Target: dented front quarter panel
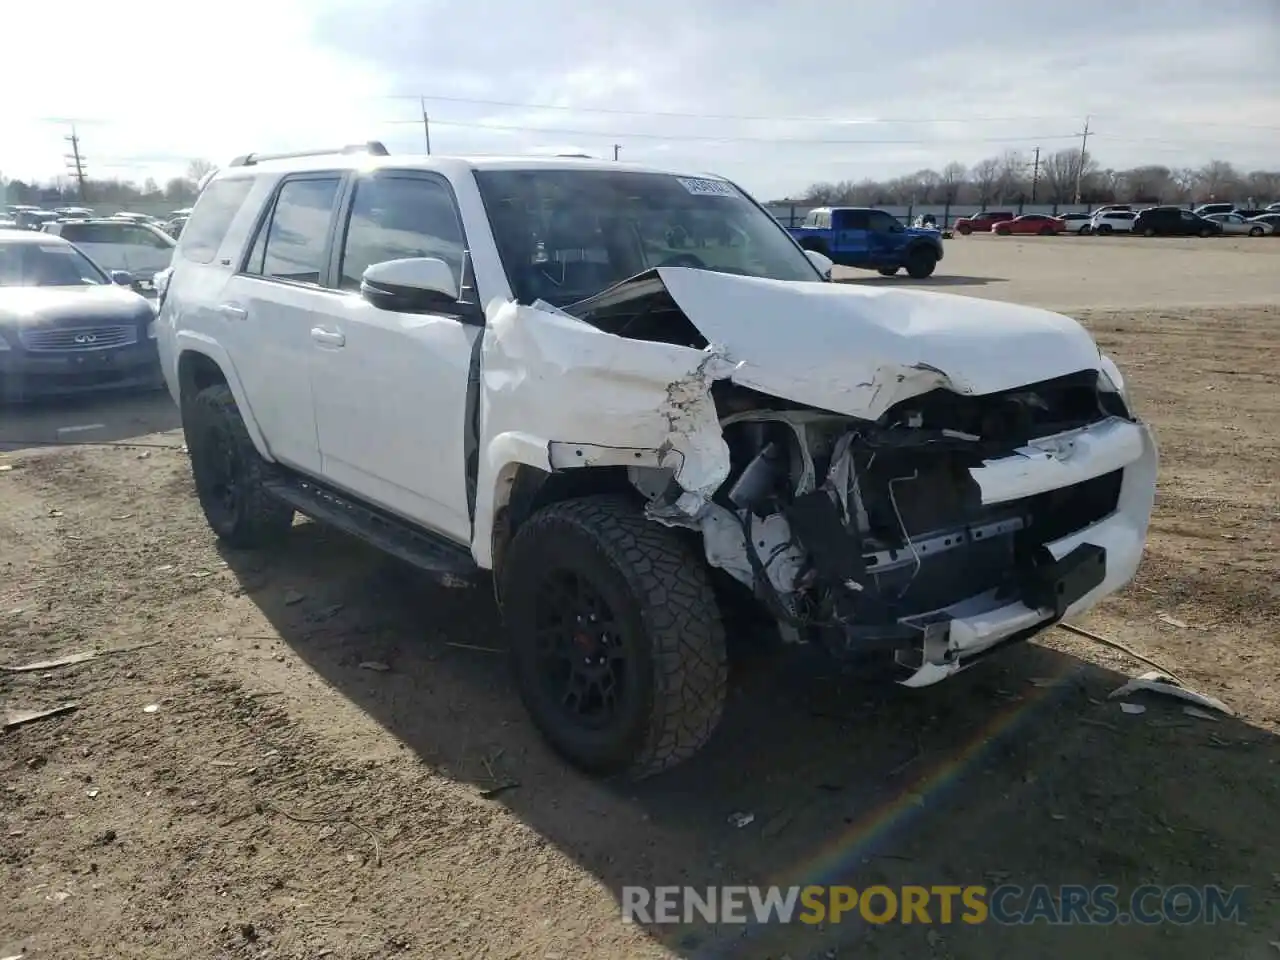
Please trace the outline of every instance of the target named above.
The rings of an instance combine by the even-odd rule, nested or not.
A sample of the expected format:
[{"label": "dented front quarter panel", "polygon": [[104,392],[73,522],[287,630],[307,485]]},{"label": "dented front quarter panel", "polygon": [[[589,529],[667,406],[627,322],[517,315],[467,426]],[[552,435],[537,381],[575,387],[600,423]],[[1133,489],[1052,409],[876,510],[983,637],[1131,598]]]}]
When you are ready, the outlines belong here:
[{"label": "dented front quarter panel", "polygon": [[487,310],[481,367],[480,450],[473,554],[482,566],[491,565],[492,549],[489,532],[518,463],[548,471],[570,464],[581,466],[616,464],[658,466],[670,469],[679,484],[703,502],[727,479],[729,458],[709,389],[710,382],[730,372],[718,352],[628,339],[606,333],[551,306],[495,302]]}]

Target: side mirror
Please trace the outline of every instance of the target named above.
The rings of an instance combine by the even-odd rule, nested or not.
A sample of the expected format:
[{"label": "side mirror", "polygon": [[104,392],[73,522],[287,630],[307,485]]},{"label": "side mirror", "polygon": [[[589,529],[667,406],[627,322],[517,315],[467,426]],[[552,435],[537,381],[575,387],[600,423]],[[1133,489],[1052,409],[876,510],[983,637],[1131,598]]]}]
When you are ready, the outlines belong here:
[{"label": "side mirror", "polygon": [[362,274],[361,295],[378,308],[407,312],[430,312],[456,309],[459,293],[458,284],[451,269],[443,260],[436,258],[406,258],[371,264]]},{"label": "side mirror", "polygon": [[110,277],[113,283],[123,286],[132,287],[134,283],[134,277],[130,272],[122,270],[114,270],[110,272]]},{"label": "side mirror", "polygon": [[805,252],[808,257],[821,274],[824,280],[831,280],[834,263],[830,258],[818,251],[814,250],[806,250]]}]

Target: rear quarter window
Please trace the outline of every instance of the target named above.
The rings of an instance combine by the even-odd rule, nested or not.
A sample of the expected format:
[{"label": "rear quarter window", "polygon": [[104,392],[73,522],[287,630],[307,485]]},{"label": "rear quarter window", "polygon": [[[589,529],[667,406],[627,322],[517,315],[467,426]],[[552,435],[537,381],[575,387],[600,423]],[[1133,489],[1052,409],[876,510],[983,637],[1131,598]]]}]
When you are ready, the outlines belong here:
[{"label": "rear quarter window", "polygon": [[253,178],[216,180],[207,186],[198,199],[189,218],[184,226],[177,250],[185,260],[205,264],[212,262],[231,224],[253,186]]}]

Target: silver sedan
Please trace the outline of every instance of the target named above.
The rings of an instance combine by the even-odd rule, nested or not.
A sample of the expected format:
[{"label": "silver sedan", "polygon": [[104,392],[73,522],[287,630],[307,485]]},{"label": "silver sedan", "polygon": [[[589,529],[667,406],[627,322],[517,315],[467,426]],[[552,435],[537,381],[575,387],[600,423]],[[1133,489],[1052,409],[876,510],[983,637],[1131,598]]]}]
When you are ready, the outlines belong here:
[{"label": "silver sedan", "polygon": [[1222,225],[1224,235],[1231,235],[1260,236],[1274,232],[1275,228],[1272,224],[1248,219],[1236,213],[1219,213],[1217,214],[1209,214],[1206,219],[1212,220]]}]

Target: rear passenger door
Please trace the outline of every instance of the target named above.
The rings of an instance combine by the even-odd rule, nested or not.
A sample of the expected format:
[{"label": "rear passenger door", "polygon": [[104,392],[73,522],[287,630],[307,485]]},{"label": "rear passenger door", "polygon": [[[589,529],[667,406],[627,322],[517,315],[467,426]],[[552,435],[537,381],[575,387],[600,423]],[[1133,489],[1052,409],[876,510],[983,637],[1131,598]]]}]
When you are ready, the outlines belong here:
[{"label": "rear passenger door", "polygon": [[832,212],[832,223],[834,251],[841,258],[837,261],[849,265],[865,261],[869,255],[868,224],[868,215],[866,211],[856,210],[837,210]]},{"label": "rear passenger door", "polygon": [[223,319],[223,334],[232,344],[231,355],[257,421],[273,456],[284,464],[317,475],[321,466],[311,385],[310,362],[313,346],[311,331],[318,316],[323,316],[334,294],[328,289],[330,252],[338,202],[345,175],[338,172],[297,174],[283,179],[257,225],[254,242],[228,283],[217,308]]},{"label": "rear passenger door", "polygon": [[360,295],[361,274],[372,264],[400,258],[435,257],[447,262],[461,290],[466,243],[453,189],[446,179],[433,173],[386,170],[355,177],[344,222],[337,231],[338,249],[334,267],[338,291],[325,300],[325,317],[316,319],[320,337],[311,345],[311,370],[319,441],[325,477],[363,498],[459,542],[470,542],[470,514],[466,495],[464,434],[469,372],[482,329],[445,314],[405,313],[375,307]]}]

